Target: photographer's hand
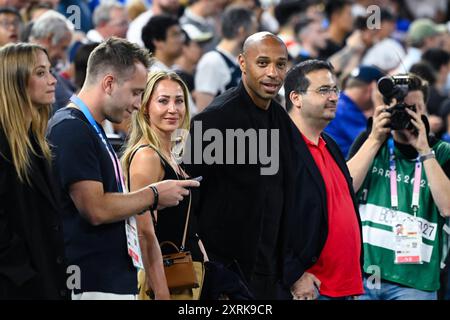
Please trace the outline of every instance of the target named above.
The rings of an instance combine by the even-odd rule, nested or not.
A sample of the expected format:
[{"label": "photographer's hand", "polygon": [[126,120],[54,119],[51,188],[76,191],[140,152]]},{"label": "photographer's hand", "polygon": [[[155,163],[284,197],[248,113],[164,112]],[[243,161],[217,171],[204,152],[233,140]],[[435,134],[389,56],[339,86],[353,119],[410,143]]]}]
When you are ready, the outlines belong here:
[{"label": "photographer's hand", "polygon": [[405,109],[411,117],[411,122],[417,130],[418,134],[417,135],[405,129],[405,134],[407,138],[407,142],[416,149],[419,154],[425,154],[429,152],[431,148],[428,143],[427,135],[425,125],[422,120],[420,114],[413,111],[408,108]]},{"label": "photographer's hand", "polygon": [[373,119],[372,129],[369,138],[377,142],[381,146],[384,142],[389,134],[391,130],[389,127],[391,114],[385,111],[388,106],[382,105],[376,108],[374,112]]},{"label": "photographer's hand", "polygon": [[[424,161],[423,162],[423,166],[430,191],[431,191],[432,199],[438,208],[440,213],[444,217],[450,217],[450,180],[445,173],[443,169],[434,156]],[[420,155],[428,154],[431,149],[428,143],[426,129],[422,120],[420,114],[412,111],[407,108],[407,112],[411,115],[411,121],[418,131],[418,135],[415,135],[410,132],[405,132],[409,143],[417,150]]]},{"label": "photographer's hand", "polygon": [[388,106],[383,105],[376,107],[373,117],[372,129],[369,136],[359,149],[357,153],[350,159],[346,162],[351,176],[353,179],[353,187],[356,193],[362,185],[370,166],[372,163],[377,153],[389,134],[391,130],[388,126],[390,122],[390,113],[385,111]]}]

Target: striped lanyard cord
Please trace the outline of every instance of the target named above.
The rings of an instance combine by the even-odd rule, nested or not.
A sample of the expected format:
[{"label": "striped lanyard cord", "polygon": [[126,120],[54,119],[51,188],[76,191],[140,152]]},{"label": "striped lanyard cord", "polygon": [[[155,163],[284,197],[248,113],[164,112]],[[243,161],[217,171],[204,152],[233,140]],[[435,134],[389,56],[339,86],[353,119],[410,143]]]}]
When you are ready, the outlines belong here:
[{"label": "striped lanyard cord", "polygon": [[[391,206],[394,210],[398,210],[398,200],[397,179],[396,162],[395,160],[394,143],[392,136],[388,139],[389,155],[390,177],[390,188]],[[417,216],[417,212],[419,208],[420,186],[421,182],[422,168],[422,164],[420,161],[418,156],[415,161],[415,167],[413,188],[412,201],[411,207],[413,208],[414,216],[415,217]]]}]

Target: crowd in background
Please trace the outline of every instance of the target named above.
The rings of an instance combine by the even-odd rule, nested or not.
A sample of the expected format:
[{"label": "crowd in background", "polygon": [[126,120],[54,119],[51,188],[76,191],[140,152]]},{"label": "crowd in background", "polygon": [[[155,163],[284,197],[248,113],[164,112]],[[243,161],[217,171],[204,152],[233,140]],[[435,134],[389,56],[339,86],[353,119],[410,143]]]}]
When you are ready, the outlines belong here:
[{"label": "crowd in background", "polygon": [[[351,77],[361,80],[357,84],[351,83],[349,87],[358,88],[358,93],[351,95],[361,112],[356,115],[362,119],[370,117],[374,105],[378,104],[376,85],[365,75],[358,75],[358,66],[375,66],[384,74],[403,73],[412,70],[428,81],[431,87],[427,106],[432,133],[449,142],[448,116],[450,112],[450,103],[448,99],[450,88],[449,64],[450,36],[448,23],[448,1],[391,1],[387,0],[371,1],[273,1],[243,0],[183,1],[170,0],[86,1],[36,1],[4,0],[0,2],[2,23],[0,30],[0,45],[21,41],[43,44],[49,49],[55,74],[59,80],[55,110],[65,106],[71,94],[80,88],[84,78],[85,63],[90,52],[101,41],[112,36],[124,38],[150,50],[154,58],[152,70],[175,70],[187,84],[191,94],[191,110],[193,114],[202,111],[214,97],[238,82],[240,78],[237,60],[244,39],[256,31],[269,31],[279,36],[287,45],[291,64],[314,58],[330,61],[336,69],[342,91],[346,89],[346,80]],[[330,133],[342,145],[345,154],[356,133],[349,129],[330,128]],[[106,123],[108,133],[126,134],[126,125],[113,127]],[[234,5],[250,10],[229,14],[226,9]],[[337,119],[332,126],[343,127]],[[42,15],[47,16],[33,27]]]},{"label": "crowd in background", "polygon": [[[186,85],[190,117],[200,114],[220,94],[239,85],[242,75],[238,59],[246,39],[259,31],[267,31],[281,38],[288,50],[287,70],[299,63],[314,59],[325,60],[332,64],[338,90],[336,117],[323,130],[335,140],[345,158],[351,153],[351,146],[362,132],[366,130],[369,118],[376,116],[376,108],[385,103],[377,87],[378,80],[387,75],[414,73],[426,81],[429,87],[425,109],[430,133],[436,138],[450,143],[450,1],[440,0],[428,1],[406,0],[339,0],[335,1],[307,0],[124,0],[56,0],[50,1],[0,0],[0,47],[13,43],[25,42],[43,47],[47,52],[51,71],[56,80],[55,99],[49,117],[69,103],[72,95],[79,93],[85,82],[88,57],[102,42],[112,37],[126,39],[153,53],[149,73],[174,71],[179,77],[169,76],[176,84],[181,78]],[[101,125],[118,154],[130,133],[131,118],[126,118],[120,124],[105,120]],[[440,298],[447,298],[448,266],[442,269]],[[282,87],[275,100],[284,107],[289,106]],[[173,174],[176,178],[183,171],[174,170]],[[163,180],[155,177],[151,182]],[[44,146],[42,152],[47,156]]]}]

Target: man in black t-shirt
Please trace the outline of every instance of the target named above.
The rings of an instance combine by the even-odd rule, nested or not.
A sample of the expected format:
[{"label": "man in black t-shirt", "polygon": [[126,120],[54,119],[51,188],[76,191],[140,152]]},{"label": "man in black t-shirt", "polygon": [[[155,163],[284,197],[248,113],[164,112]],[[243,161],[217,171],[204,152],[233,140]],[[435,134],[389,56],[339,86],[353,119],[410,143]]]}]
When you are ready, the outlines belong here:
[{"label": "man in black t-shirt", "polygon": [[[111,38],[98,46],[89,56],[86,80],[78,96],[72,96],[70,105],[55,113],[49,124],[48,138],[53,148],[54,156],[54,167],[63,195],[63,219],[66,250],[69,265],[79,266],[81,273],[81,286],[73,289],[72,299],[134,299],[137,292],[137,272],[132,263],[139,264],[139,250],[132,246],[127,247],[127,242],[137,242],[137,234],[130,231],[132,223],[126,225],[124,220],[142,212],[150,207],[159,208],[176,205],[188,194],[187,187],[194,187],[200,185],[195,181],[164,181],[131,193],[126,194],[119,162],[100,124],[106,119],[114,123],[120,123],[125,112],[131,113],[140,107],[142,94],[145,88],[149,63],[148,53],[123,39]],[[133,255],[133,261],[127,254]]]}]

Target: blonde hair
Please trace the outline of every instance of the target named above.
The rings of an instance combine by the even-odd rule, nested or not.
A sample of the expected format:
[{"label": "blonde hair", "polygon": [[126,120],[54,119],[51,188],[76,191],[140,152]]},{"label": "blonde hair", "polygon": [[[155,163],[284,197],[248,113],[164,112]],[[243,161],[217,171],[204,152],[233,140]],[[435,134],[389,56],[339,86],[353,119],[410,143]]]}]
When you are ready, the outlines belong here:
[{"label": "blonde hair", "polygon": [[[51,105],[39,106],[40,107],[33,106],[28,90],[28,83],[36,63],[38,52],[42,51],[48,56],[46,50],[40,46],[32,44],[19,43],[6,45],[0,49],[0,125],[7,139],[11,153],[11,159],[7,159],[7,155],[1,154],[1,156],[7,160],[12,160],[17,175],[20,181],[30,183],[29,175],[31,166],[30,159],[30,152],[38,156],[38,152],[34,148],[29,133],[29,129],[31,134],[35,139],[45,158],[50,162],[51,158],[51,154],[49,146],[45,138],[45,134],[51,109]],[[31,117],[31,124],[29,128],[29,123],[27,117]]]},{"label": "blonde hair", "polygon": [[[128,180],[128,171],[132,154],[139,146],[139,142],[143,139],[149,143],[151,147],[159,151],[161,150],[161,143],[157,134],[153,128],[151,128],[149,116],[147,112],[150,101],[158,83],[162,80],[170,80],[178,83],[183,91],[185,106],[185,115],[179,129],[189,130],[190,123],[189,102],[188,104],[189,94],[187,86],[183,81],[176,73],[169,71],[162,71],[149,74],[140,109],[132,115],[130,131],[129,137],[125,147],[121,161],[124,169],[124,175]],[[181,136],[179,141],[174,141],[172,147],[176,144],[184,145],[186,136]]]}]

